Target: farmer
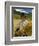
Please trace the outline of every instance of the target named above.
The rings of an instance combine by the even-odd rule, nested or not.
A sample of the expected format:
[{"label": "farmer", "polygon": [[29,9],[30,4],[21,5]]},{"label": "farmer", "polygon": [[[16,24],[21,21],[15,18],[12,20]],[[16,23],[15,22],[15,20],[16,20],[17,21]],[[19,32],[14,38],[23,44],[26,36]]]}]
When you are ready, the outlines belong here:
[{"label": "farmer", "polygon": [[27,17],[28,16],[24,15],[24,13],[21,13],[21,18],[20,16],[21,20],[19,24],[17,24],[16,31],[20,31],[24,29],[22,28],[26,28],[24,27],[28,24],[28,20],[26,19]]}]

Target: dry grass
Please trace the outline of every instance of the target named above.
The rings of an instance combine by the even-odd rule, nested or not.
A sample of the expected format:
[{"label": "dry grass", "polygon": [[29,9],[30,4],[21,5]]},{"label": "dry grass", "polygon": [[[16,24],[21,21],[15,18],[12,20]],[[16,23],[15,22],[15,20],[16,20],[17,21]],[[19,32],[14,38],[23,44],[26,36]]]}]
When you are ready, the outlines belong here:
[{"label": "dry grass", "polygon": [[[32,35],[32,21],[29,21],[26,27],[25,25],[25,29],[24,27],[21,31],[16,31],[17,24],[20,22],[20,19],[14,19],[14,28],[15,36],[30,36]],[[23,34],[24,34],[25,35],[23,35]]]}]

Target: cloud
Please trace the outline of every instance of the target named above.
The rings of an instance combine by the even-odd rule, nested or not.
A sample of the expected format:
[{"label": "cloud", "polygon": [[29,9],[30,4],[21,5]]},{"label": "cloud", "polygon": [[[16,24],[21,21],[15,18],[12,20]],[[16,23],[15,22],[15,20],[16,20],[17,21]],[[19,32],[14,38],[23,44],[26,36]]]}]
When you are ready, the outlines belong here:
[{"label": "cloud", "polygon": [[23,13],[28,13],[26,14],[30,13],[28,12],[23,9],[14,9],[17,11]]}]

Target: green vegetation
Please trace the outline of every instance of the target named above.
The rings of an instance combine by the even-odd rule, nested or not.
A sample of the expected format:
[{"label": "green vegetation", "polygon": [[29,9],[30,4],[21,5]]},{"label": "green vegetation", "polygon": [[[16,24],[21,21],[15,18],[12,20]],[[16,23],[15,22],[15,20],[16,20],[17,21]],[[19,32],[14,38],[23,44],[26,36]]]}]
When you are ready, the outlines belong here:
[{"label": "green vegetation", "polygon": [[[14,18],[16,19],[20,19],[21,13],[19,12],[14,11]],[[27,19],[32,20],[32,13],[28,13],[30,14],[25,14],[27,17]]]}]

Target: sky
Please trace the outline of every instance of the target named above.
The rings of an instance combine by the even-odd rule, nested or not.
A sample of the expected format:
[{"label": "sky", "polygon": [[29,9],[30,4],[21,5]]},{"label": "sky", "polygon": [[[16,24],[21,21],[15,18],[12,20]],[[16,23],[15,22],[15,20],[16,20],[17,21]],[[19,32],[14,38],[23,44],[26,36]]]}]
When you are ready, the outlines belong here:
[{"label": "sky", "polygon": [[30,13],[28,12],[32,13],[32,8],[15,8],[15,10],[21,12],[26,13]]}]

